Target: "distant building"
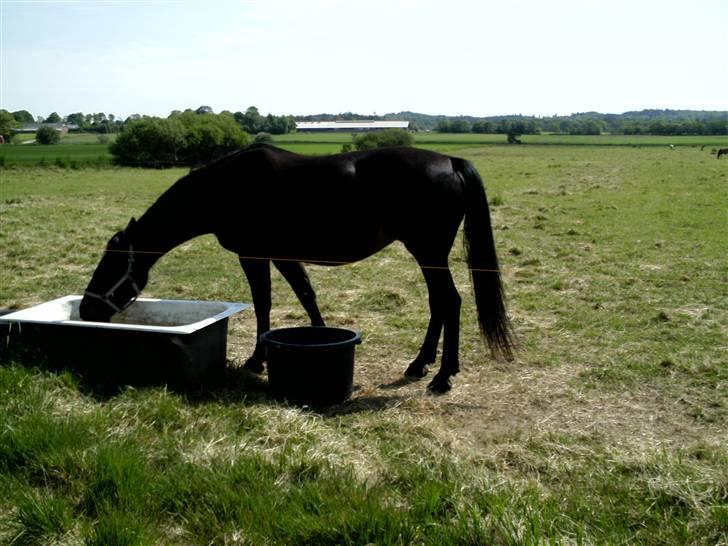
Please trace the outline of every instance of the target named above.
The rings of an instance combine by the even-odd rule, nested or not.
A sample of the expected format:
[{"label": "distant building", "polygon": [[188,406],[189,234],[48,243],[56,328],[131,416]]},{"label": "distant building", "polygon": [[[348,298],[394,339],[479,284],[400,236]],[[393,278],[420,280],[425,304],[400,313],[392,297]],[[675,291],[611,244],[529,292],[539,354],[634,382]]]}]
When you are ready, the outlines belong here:
[{"label": "distant building", "polygon": [[299,132],[360,132],[373,131],[387,129],[409,129],[409,121],[389,121],[367,120],[340,120],[338,121],[302,121],[296,122],[296,130]]},{"label": "distant building", "polygon": [[72,130],[77,130],[79,129],[78,125],[59,122],[60,123],[33,123],[27,124],[13,130],[16,133],[35,133],[40,128],[45,126],[52,127],[62,134],[65,134]]}]

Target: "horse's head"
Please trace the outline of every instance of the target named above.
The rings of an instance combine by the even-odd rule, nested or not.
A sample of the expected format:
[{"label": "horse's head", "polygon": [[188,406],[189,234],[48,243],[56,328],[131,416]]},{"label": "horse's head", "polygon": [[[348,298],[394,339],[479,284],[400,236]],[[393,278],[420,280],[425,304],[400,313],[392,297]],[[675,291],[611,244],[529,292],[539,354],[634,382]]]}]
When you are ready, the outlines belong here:
[{"label": "horse's head", "polygon": [[148,270],[137,263],[138,254],[134,249],[134,229],[136,221],[133,217],[124,231],[117,232],[107,244],[106,250],[94,273],[81,301],[79,310],[82,320],[102,322],[108,322],[113,315],[122,310],[133,302],[147,283],[147,276]]}]

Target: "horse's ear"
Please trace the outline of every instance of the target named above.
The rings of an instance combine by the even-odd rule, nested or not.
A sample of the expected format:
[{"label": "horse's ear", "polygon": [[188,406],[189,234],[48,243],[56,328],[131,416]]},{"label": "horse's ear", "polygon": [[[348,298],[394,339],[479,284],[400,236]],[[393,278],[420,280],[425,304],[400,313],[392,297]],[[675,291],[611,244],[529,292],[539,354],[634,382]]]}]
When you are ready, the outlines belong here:
[{"label": "horse's ear", "polygon": [[136,224],[137,220],[133,217],[132,217],[129,222],[125,230],[126,231],[130,231],[128,230],[133,229]]}]

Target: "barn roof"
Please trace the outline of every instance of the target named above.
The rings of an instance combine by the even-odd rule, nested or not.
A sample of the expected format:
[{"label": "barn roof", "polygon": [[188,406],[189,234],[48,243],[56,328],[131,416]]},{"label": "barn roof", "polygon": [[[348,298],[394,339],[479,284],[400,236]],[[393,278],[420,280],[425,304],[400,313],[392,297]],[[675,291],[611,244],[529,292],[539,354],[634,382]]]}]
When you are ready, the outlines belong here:
[{"label": "barn roof", "polygon": [[360,131],[384,129],[406,129],[410,126],[408,121],[391,121],[369,120],[338,120],[336,121],[302,121],[296,122],[296,129],[300,131],[333,131]]}]

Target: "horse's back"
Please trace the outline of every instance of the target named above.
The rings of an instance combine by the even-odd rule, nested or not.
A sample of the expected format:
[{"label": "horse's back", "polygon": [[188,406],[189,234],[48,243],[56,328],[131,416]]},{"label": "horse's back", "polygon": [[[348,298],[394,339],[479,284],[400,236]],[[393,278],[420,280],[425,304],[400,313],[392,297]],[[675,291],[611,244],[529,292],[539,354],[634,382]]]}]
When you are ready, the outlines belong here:
[{"label": "horse's back", "polygon": [[383,200],[382,205],[395,200],[400,204],[432,194],[447,193],[458,190],[460,185],[453,169],[452,158],[432,151],[406,147],[394,147],[322,156],[310,156],[297,154],[266,145],[260,145],[237,154],[228,161],[209,171],[209,175],[223,186],[218,188],[230,198],[251,199],[257,202],[263,199],[273,199],[280,204],[289,203],[293,206],[304,205],[318,209],[339,203],[343,205],[375,205]]},{"label": "horse's back", "polygon": [[388,148],[323,156],[304,156],[265,146],[240,153],[218,173],[221,195],[221,207],[225,210],[228,245],[260,246],[256,251],[289,257],[318,257],[335,261],[354,261],[372,254],[397,239],[405,241],[418,234],[441,232],[444,223],[450,232],[456,230],[462,217],[461,181],[454,172],[451,159],[438,153],[412,148]]}]

